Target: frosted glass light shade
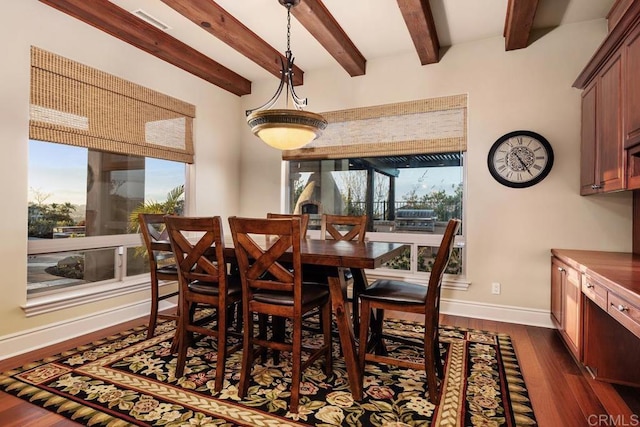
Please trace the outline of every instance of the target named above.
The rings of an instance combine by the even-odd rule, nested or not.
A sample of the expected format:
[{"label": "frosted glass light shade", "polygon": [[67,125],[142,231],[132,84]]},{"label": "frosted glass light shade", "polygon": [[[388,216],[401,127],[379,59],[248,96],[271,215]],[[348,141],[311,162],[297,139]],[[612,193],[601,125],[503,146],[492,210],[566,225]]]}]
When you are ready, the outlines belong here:
[{"label": "frosted glass light shade", "polygon": [[282,150],[296,149],[305,146],[320,135],[327,125],[326,121],[321,115],[306,111],[290,109],[268,109],[255,111],[247,117],[247,122],[251,128],[252,132],[270,146]]}]

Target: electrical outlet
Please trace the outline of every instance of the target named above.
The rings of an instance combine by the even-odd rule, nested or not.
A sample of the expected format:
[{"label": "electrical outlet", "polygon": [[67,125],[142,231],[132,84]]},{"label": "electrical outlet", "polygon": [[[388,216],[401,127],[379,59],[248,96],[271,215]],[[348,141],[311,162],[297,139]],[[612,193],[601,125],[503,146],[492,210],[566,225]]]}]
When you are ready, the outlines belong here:
[{"label": "electrical outlet", "polygon": [[501,292],[501,287],[500,283],[496,282],[493,282],[491,288],[492,295],[493,294],[500,294]]}]

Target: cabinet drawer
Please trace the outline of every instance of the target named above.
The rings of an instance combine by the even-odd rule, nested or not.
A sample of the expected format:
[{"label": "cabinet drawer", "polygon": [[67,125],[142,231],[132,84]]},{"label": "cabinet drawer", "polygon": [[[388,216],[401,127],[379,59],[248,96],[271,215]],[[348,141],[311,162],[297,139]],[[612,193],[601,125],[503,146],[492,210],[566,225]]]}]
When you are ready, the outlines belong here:
[{"label": "cabinet drawer", "polygon": [[610,292],[609,291],[608,298],[609,304],[607,309],[608,313],[635,335],[640,338],[640,309],[627,301]]},{"label": "cabinet drawer", "polygon": [[594,279],[587,275],[583,275],[582,288],[582,292],[591,300],[604,310],[607,311],[607,289],[600,284]]}]

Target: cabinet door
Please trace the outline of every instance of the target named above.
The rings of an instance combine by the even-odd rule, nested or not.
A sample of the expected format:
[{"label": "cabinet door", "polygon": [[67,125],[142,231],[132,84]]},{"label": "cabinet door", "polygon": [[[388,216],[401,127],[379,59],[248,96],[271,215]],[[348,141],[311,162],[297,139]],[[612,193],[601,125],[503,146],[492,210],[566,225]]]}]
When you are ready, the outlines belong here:
[{"label": "cabinet door", "polygon": [[624,165],[624,148],[622,134],[622,96],[621,91],[622,77],[622,66],[621,55],[619,52],[609,60],[599,77],[599,85],[597,108],[597,146],[596,175],[601,191],[610,191],[624,189],[625,182]]},{"label": "cabinet door", "polygon": [[565,265],[552,256],[551,271],[551,319],[555,326],[560,330],[564,329],[563,320],[563,299],[564,291],[563,284]]},{"label": "cabinet door", "polygon": [[596,178],[595,174],[597,169],[596,160],[597,120],[596,122],[597,112],[597,96],[598,88],[596,80],[583,91],[582,98],[581,140],[581,169],[580,182],[581,188],[580,193],[583,195],[591,194],[599,191],[593,187],[596,183]]},{"label": "cabinet door", "polygon": [[565,263],[552,256],[551,287],[551,318],[561,335],[567,347],[573,354],[579,362],[582,356],[582,302],[581,279],[579,271],[569,266]]},{"label": "cabinet door", "polygon": [[625,130],[624,134],[625,140],[625,146],[629,147],[640,143],[640,75],[638,71],[640,68],[640,26],[637,26],[630,34],[625,41],[624,46],[624,68],[623,85],[624,89],[623,94],[624,98],[625,124]]},{"label": "cabinet door", "polygon": [[564,330],[567,340],[567,345],[573,352],[577,359],[581,361],[582,353],[582,299],[581,280],[580,273],[576,270],[572,268],[566,268],[564,273],[565,277],[564,286]]}]

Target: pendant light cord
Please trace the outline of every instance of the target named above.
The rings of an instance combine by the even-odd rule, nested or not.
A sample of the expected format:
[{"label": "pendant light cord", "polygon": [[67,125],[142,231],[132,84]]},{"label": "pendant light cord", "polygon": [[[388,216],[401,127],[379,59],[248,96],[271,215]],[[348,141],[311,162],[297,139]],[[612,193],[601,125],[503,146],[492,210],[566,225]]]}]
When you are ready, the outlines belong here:
[{"label": "pendant light cord", "polygon": [[285,94],[285,108],[289,108],[290,87],[294,83],[291,81],[293,73],[290,60],[291,56],[290,43],[291,21],[291,9],[292,5],[290,3],[286,5],[287,11],[287,39],[286,43],[287,49],[286,48],[287,66],[286,75],[287,83],[285,86],[286,93]]}]

